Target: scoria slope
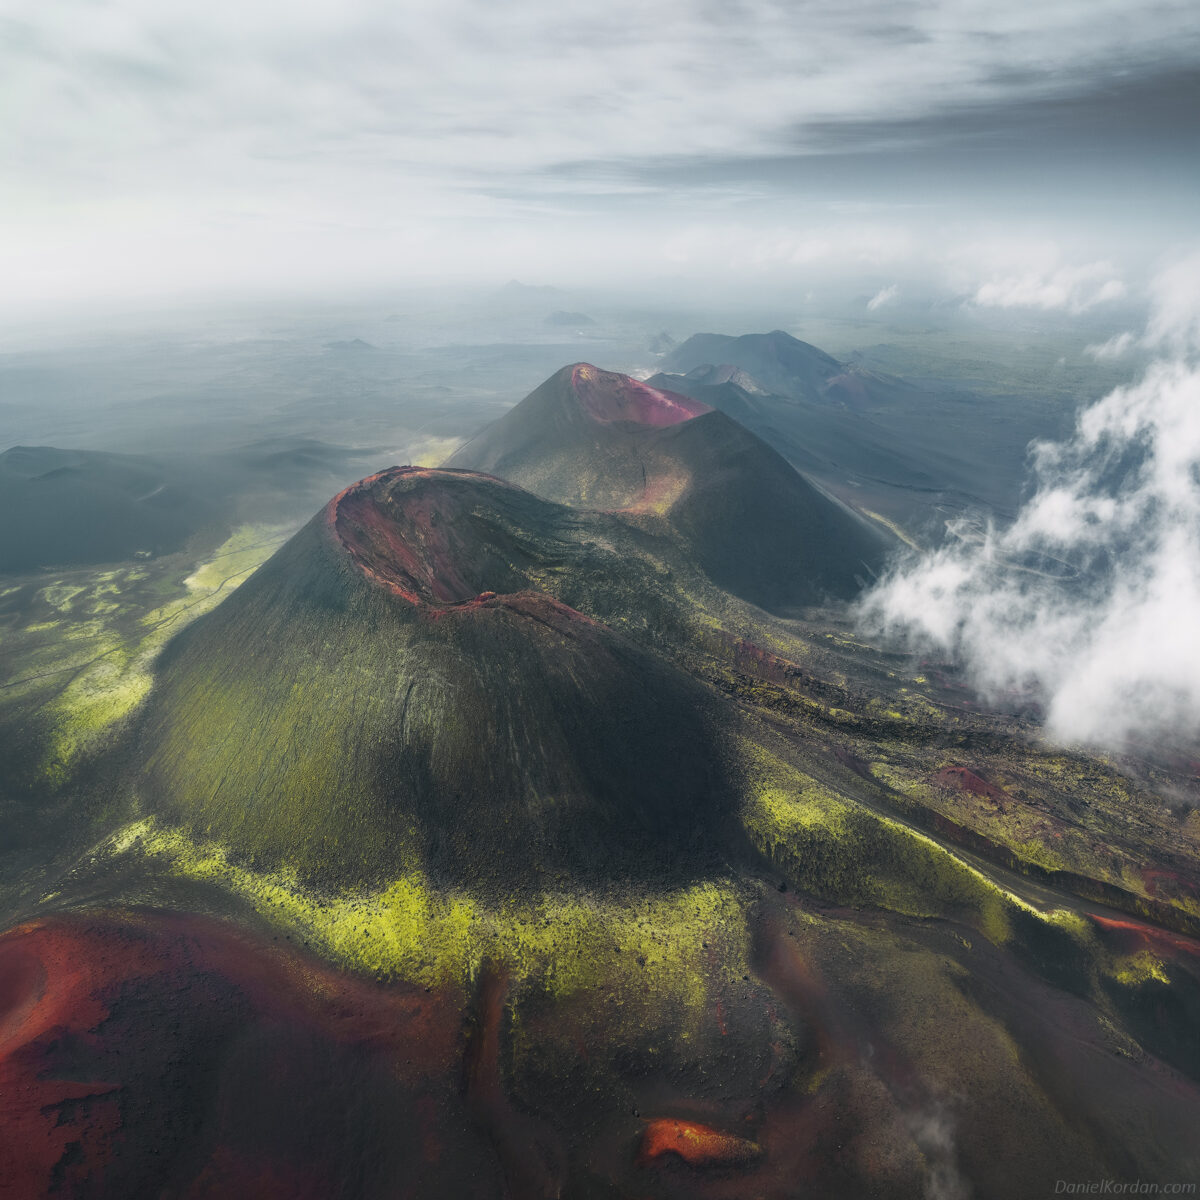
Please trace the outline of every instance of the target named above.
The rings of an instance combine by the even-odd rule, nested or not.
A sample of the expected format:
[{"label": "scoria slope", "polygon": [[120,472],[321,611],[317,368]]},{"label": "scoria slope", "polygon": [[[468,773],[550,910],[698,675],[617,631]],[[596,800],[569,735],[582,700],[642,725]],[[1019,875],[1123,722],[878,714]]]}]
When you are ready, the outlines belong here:
[{"label": "scoria slope", "polygon": [[850,510],[817,490],[765,443],[729,417],[696,400],[582,363],[562,370],[448,459],[447,466],[489,471],[562,504],[623,512],[630,518],[660,518],[685,540],[690,556],[718,587],[769,610],[784,613],[827,600],[851,598],[881,565],[886,547],[881,536]]},{"label": "scoria slope", "polygon": [[141,730],[136,787],[150,808],[262,857],[331,880],[382,878],[411,862],[440,874],[508,888],[566,870],[577,876],[652,877],[696,866],[682,851],[714,842],[728,799],[700,687],[651,652],[557,599],[542,581],[547,574],[599,578],[599,588],[638,588],[612,554],[597,559],[592,540],[621,535],[612,519],[577,515],[496,479],[470,473],[397,468],[369,478],[343,492],[224,604],[176,639],[160,665],[158,693]]}]

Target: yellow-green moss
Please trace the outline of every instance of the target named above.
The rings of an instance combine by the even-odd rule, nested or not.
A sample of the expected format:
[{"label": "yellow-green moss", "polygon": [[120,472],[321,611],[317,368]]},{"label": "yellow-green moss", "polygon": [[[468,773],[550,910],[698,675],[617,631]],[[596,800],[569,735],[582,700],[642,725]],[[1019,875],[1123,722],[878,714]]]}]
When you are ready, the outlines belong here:
[{"label": "yellow-green moss", "polygon": [[909,915],[927,917],[953,915],[972,922],[991,942],[1004,943],[1010,936],[1009,910],[1014,906],[1029,908],[936,842],[896,820],[881,815],[831,791],[756,747],[747,752],[749,786],[742,819],[753,842],[800,888],[840,902],[878,907]]},{"label": "yellow-green moss", "polygon": [[292,871],[261,872],[235,862],[221,844],[199,842],[182,830],[148,818],[123,829],[106,843],[102,853],[113,856],[139,854],[173,876],[212,883],[248,902],[265,919],[323,956],[348,968],[429,985],[468,984],[484,962],[506,966],[516,987],[529,987],[558,999],[602,989],[617,1003],[637,1004],[648,994],[687,1021],[695,1021],[712,1008],[711,987],[715,978],[739,977],[749,969],[743,905],[730,883],[706,882],[668,893],[618,898],[577,893],[549,894],[493,907],[462,893],[438,890],[415,868],[379,890],[324,895],[304,886]]},{"label": "yellow-green moss", "polygon": [[1125,986],[1135,987],[1153,980],[1166,984],[1170,983],[1165,962],[1147,950],[1143,950],[1133,955],[1116,959],[1112,972],[1112,977]]},{"label": "yellow-green moss", "polygon": [[[107,597],[121,595],[123,586],[145,580],[145,570],[110,570],[93,575],[91,585],[50,585],[40,593],[58,611],[87,618],[73,620],[61,630],[64,643],[88,642],[87,659],[59,659],[58,668],[69,680],[45,709],[53,730],[44,758],[44,774],[51,783],[61,782],[80,753],[93,747],[99,738],[136,710],[151,690],[153,663],[169,638],[191,621],[211,609],[276,549],[288,532],[283,527],[243,525],[185,580],[187,592],[143,615],[132,627],[117,625],[113,618],[123,607]],[[26,629],[31,633],[47,627],[45,623]]]}]

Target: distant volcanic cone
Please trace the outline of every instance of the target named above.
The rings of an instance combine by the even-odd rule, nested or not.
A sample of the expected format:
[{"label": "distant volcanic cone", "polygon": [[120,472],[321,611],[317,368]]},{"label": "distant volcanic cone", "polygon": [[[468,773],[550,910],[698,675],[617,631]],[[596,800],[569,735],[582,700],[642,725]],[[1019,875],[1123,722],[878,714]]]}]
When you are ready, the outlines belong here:
[{"label": "distant volcanic cone", "polygon": [[[676,668],[554,597],[543,579],[574,580],[596,570],[594,544],[614,518],[571,512],[496,479],[465,472],[394,468],[347,488],[224,603],[177,638],[162,657],[158,690],[141,728],[139,787],[148,806],[253,856],[333,883],[386,878],[404,864],[419,863],[438,875],[505,890],[563,876],[659,879],[693,871],[718,839],[729,803],[702,689]],[[619,573],[621,558],[613,553],[600,574]]]},{"label": "distant volcanic cone", "polygon": [[560,370],[498,421],[460,448],[445,465],[489,472],[562,504],[663,518],[686,542],[688,553],[717,586],[771,611],[784,613],[825,600],[851,598],[880,567],[886,548],[881,535],[853,512],[816,489],[768,445],[731,418],[697,400],[583,363]]}]

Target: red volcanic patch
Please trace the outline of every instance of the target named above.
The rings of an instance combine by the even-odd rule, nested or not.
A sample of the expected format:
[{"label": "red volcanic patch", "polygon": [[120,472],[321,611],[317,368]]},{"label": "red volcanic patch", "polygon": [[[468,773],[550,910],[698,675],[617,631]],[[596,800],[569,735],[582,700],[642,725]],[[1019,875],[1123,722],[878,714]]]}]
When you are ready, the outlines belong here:
[{"label": "red volcanic patch", "polygon": [[[596,625],[593,620],[547,595],[521,587],[524,581],[507,562],[511,549],[499,551],[488,542],[496,531],[489,526],[485,501],[521,491],[506,481],[477,473],[410,467],[398,467],[370,476],[346,489],[332,500],[326,510],[327,524],[354,564],[367,578],[435,617],[447,612],[465,613],[501,607],[561,628]],[[497,495],[484,497],[475,485],[482,482]],[[488,584],[506,588],[501,595]]]},{"label": "red volcanic patch", "polygon": [[1121,953],[1131,953],[1144,947],[1150,947],[1168,956],[1173,952],[1179,952],[1200,960],[1200,941],[1133,919],[1110,918],[1093,913],[1089,915],[1092,922],[1114,942]]},{"label": "red volcanic patch", "polygon": [[931,778],[931,782],[940,787],[967,792],[973,794],[985,796],[999,803],[1013,799],[1004,790],[988,782],[967,768],[961,767],[947,766],[936,772]]},{"label": "red volcanic patch", "polygon": [[589,364],[578,364],[572,370],[572,385],[584,412],[593,420],[600,423],[629,422],[659,427],[678,424],[711,411],[711,407],[689,397],[651,387],[626,375],[601,370]]},{"label": "red volcanic patch", "polygon": [[[472,496],[455,487],[468,473],[449,473],[425,468],[395,467],[368,477],[344,490],[330,502],[325,516],[336,537],[363,574],[412,604],[456,605],[493,596],[494,592],[479,587],[468,577],[478,573],[478,547],[470,545],[466,524],[474,503]],[[468,475],[498,489],[512,489],[512,485],[489,476]]]},{"label": "red volcanic patch", "polygon": [[672,1154],[689,1165],[699,1167],[713,1167],[747,1165],[760,1157],[763,1151],[756,1143],[733,1135],[725,1134],[700,1123],[672,1118],[661,1118],[650,1121],[643,1134],[637,1159],[646,1166]]},{"label": "red volcanic patch", "polygon": [[441,1178],[449,1151],[467,1170],[486,1168],[489,1151],[477,1135],[454,1132],[467,1128],[457,1092],[463,997],[352,978],[210,919],[175,914],[130,912],[51,918],[14,929],[0,937],[0,1192],[4,1200],[53,1194],[297,1197],[330,1197],[359,1169],[357,1143],[345,1130],[376,1141],[368,1167],[395,1182]]},{"label": "red volcanic patch", "polygon": [[1193,900],[1199,898],[1195,883],[1178,872],[1164,867],[1143,866],[1140,871],[1147,894],[1152,897],[1168,899],[1183,896]]},{"label": "red volcanic patch", "polygon": [[477,593],[462,578],[451,542],[451,523],[442,519],[439,489],[436,483],[398,495],[392,484],[419,480],[435,481],[438,473],[424,468],[398,467],[368,477],[344,490],[329,503],[328,520],[339,540],[363,573],[413,604],[424,602],[456,603],[471,599]]}]

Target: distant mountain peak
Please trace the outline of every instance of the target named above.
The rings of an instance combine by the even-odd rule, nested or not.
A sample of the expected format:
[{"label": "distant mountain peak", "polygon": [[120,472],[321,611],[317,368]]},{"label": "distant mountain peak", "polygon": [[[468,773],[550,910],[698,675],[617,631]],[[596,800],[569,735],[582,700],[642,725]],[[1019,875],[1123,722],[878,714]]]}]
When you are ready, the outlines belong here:
[{"label": "distant mountain peak", "polygon": [[735,336],[707,333],[695,334],[663,358],[664,372],[683,375],[691,382],[715,385],[731,381],[749,393],[768,393],[783,397],[862,410],[891,403],[899,390],[910,391],[910,384],[844,362],[778,328],[768,333]]},{"label": "distant mountain peak", "polygon": [[727,415],[698,400],[586,363],[561,369],[502,418],[455,452],[446,465],[497,475],[551,501],[582,509],[620,512],[635,520],[650,518],[675,531],[689,558],[716,586],[771,611],[788,611],[829,598],[849,598],[878,567],[883,549],[878,533],[809,484],[771,447]]},{"label": "distant mountain peak", "polygon": [[583,412],[592,420],[599,423],[628,422],[657,427],[674,425],[711,411],[711,407],[684,395],[656,388],[624,374],[603,370],[587,363],[577,363],[571,369],[571,386]]}]

